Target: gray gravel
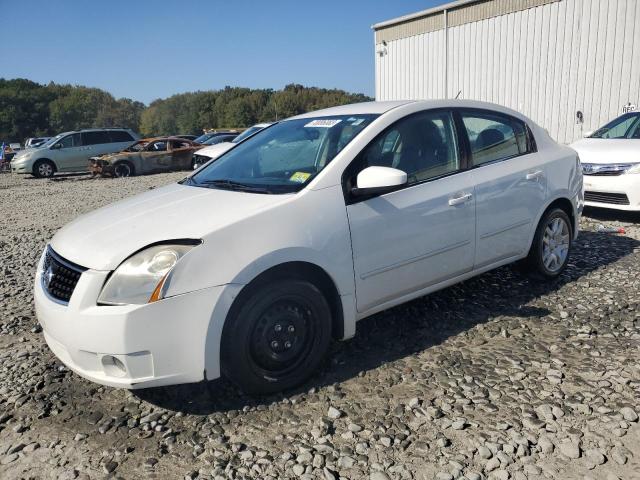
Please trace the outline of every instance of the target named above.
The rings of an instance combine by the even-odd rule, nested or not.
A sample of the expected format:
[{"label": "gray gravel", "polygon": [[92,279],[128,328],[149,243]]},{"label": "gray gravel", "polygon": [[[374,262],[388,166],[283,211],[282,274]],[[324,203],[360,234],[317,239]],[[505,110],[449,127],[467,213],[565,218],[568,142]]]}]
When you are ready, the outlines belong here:
[{"label": "gray gravel", "polygon": [[[534,283],[513,267],[503,268],[359,322],[355,339],[334,345],[322,371],[299,390],[264,398],[245,397],[224,381],[138,392],[102,388],[71,374],[46,348],[32,308],[32,281],[36,261],[46,242],[57,229],[80,214],[113,201],[182,178],[180,173],[113,180],[69,177],[54,181],[0,174],[0,478],[162,478],[219,479],[225,478],[394,479],[640,479],[640,228],[640,217],[589,210],[568,269],[554,284]],[[594,232],[597,223],[626,227],[625,236]]]}]

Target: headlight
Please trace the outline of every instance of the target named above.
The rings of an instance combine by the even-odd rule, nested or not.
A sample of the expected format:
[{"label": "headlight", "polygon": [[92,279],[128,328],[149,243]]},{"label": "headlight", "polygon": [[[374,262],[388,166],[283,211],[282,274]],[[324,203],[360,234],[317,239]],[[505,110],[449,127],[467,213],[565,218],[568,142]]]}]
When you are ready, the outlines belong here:
[{"label": "headlight", "polygon": [[15,163],[20,163],[28,160],[32,155],[31,153],[24,153],[26,154],[19,155],[15,155],[12,160],[12,163],[17,164]]},{"label": "headlight", "polygon": [[126,260],[115,270],[103,288],[97,303],[112,305],[139,304],[146,304],[162,299],[164,294],[163,289],[171,271],[181,257],[185,255],[195,245],[179,244],[168,244],[154,246],[137,253]]},{"label": "headlight", "polygon": [[640,173],[640,163],[638,163],[631,166],[631,167],[625,170],[626,175],[627,174],[631,174]]}]

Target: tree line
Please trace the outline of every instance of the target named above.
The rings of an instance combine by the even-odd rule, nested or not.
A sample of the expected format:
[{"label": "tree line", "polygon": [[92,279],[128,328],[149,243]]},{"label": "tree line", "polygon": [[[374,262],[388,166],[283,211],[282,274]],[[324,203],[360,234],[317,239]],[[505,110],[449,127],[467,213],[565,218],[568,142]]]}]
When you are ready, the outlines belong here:
[{"label": "tree line", "polygon": [[179,134],[199,134],[205,128],[247,127],[255,123],[275,120],[321,108],[370,100],[364,94],[352,94],[338,89],[325,89],[292,84],[281,90],[226,87],[220,90],[199,91],[173,95],[169,98],[156,100],[147,106],[140,102],[125,98],[116,99],[109,93],[101,89],[52,83],[44,85],[25,79],[7,80],[0,78],[0,141],[23,142],[25,138],[37,136],[49,136],[65,131],[95,127],[123,127],[130,128],[144,136]]}]

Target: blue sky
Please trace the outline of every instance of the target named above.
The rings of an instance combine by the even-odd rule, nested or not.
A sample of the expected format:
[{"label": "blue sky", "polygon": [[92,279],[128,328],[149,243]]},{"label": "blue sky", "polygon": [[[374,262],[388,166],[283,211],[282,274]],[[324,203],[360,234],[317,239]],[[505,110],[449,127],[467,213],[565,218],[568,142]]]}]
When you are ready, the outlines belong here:
[{"label": "blue sky", "polygon": [[341,89],[374,95],[374,60],[372,24],[444,3],[439,0],[304,0],[150,1],[143,0],[61,1],[0,0],[0,12],[3,22],[0,44],[0,77],[9,78],[23,77],[42,83],[51,81],[103,88],[117,97],[128,97],[148,103],[154,99],[188,91],[222,88],[226,85],[278,89],[289,83]]}]

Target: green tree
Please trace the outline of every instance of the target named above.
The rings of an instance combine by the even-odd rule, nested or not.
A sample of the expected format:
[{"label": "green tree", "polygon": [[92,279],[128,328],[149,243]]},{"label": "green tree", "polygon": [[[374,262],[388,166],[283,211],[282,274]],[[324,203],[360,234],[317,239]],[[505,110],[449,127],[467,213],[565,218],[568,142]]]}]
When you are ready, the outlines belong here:
[{"label": "green tree", "polygon": [[148,106],[127,98],[116,99],[110,94],[100,89],[51,83],[43,85],[24,79],[5,80],[0,78],[0,141],[23,141],[26,137],[60,133],[64,131],[92,127],[128,127],[146,136],[193,133],[201,133],[204,128],[247,127],[258,122],[272,121],[316,109],[344,104],[371,100],[362,94],[351,94],[342,90],[307,87],[297,84],[290,84],[280,91],[269,89],[252,89],[227,86],[220,90],[189,92],[154,101]]}]

